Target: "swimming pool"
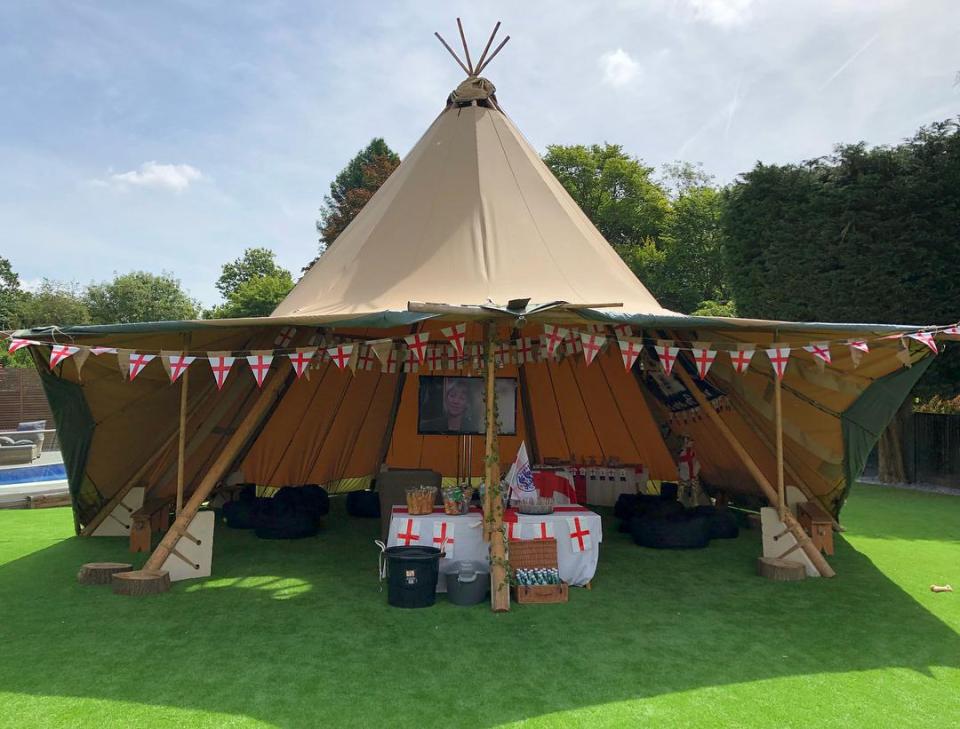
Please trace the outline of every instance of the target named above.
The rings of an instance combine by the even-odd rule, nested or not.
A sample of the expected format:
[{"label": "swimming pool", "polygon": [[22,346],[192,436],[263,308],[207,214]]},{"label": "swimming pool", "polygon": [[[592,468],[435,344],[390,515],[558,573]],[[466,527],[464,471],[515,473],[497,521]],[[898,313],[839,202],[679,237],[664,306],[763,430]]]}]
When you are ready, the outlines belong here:
[{"label": "swimming pool", "polygon": [[35,465],[0,469],[0,487],[4,486],[53,481],[62,481],[66,479],[64,463],[53,463],[55,464]]}]

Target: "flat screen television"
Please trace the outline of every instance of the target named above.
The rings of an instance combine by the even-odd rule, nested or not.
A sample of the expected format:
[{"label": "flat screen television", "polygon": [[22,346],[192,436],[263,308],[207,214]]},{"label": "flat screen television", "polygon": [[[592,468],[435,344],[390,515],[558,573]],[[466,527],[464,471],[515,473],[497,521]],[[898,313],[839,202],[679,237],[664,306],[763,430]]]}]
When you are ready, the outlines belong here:
[{"label": "flat screen television", "polygon": [[[435,376],[419,376],[419,389],[418,435],[483,435],[486,430],[484,377]],[[516,436],[517,378],[497,377],[495,383],[499,425],[499,434]]]}]

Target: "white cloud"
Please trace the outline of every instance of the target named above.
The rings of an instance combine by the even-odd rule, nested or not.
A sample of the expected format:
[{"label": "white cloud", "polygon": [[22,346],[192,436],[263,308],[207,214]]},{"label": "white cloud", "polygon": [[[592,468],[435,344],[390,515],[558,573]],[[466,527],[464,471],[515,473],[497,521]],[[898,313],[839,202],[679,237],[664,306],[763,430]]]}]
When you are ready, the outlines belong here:
[{"label": "white cloud", "polygon": [[629,83],[639,74],[640,66],[629,54],[619,47],[616,51],[610,51],[602,55],[599,62],[603,73],[603,80],[606,84],[616,87],[624,86]]},{"label": "white cloud", "polygon": [[192,183],[205,179],[200,170],[188,164],[162,164],[155,161],[149,161],[144,163],[136,170],[111,175],[108,180],[115,185],[126,187],[130,186],[170,190],[179,193],[185,191]]},{"label": "white cloud", "polygon": [[732,27],[745,23],[750,17],[753,0],[686,0],[692,12],[695,20],[700,20],[721,27]]}]

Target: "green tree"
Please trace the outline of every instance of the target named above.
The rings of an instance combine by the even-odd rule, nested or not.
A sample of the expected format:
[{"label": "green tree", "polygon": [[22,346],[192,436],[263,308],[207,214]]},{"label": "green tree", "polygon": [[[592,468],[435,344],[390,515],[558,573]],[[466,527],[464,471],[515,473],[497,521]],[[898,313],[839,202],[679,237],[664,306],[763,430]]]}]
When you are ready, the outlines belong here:
[{"label": "green tree", "polygon": [[21,301],[19,321],[21,327],[26,328],[49,326],[67,326],[91,324],[90,313],[84,300],[82,289],[76,282],[61,282],[44,279],[36,290],[25,293]]},{"label": "green tree", "polygon": [[629,262],[636,248],[649,241],[657,242],[662,234],[669,211],[669,201],[664,191],[651,177],[653,170],[625,152],[620,145],[549,145],[543,160],[604,237]]},{"label": "green tree", "polygon": [[94,324],[125,323],[193,319],[198,315],[197,304],[182,290],[180,281],[170,273],[165,272],[157,275],[142,271],[135,271],[130,273],[116,275],[112,281],[91,284],[87,287],[84,299]]},{"label": "green tree", "polygon": [[18,275],[13,269],[9,259],[0,257],[0,330],[10,330],[19,327],[19,311],[23,296]]},{"label": "green tree", "polygon": [[290,277],[290,272],[278,265],[273,251],[264,247],[246,248],[241,257],[223,265],[221,274],[215,286],[224,298],[228,299],[243,285],[254,279],[266,277]]},{"label": "green tree", "polygon": [[386,143],[382,138],[375,138],[348,163],[331,184],[329,194],[324,199],[320,220],[315,223],[320,237],[319,246],[321,255],[326,248],[330,246],[356,216],[400,163],[400,158]]},{"label": "green tree", "polygon": [[223,265],[221,275],[216,285],[225,299],[224,303],[204,312],[204,318],[231,318],[269,315],[293,287],[294,283],[290,272],[276,264],[275,253],[268,248],[247,248],[242,257]]}]

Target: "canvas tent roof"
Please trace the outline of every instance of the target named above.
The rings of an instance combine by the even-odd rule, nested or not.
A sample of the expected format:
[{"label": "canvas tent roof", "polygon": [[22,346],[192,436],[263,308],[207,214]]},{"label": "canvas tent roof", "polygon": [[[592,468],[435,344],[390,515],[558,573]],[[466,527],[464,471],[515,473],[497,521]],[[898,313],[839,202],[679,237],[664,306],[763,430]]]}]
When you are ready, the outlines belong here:
[{"label": "canvas tent roof", "polygon": [[[19,333],[41,341],[74,341],[146,352],[228,350],[237,353],[270,348],[282,326],[296,324],[296,345],[305,345],[318,330],[356,338],[402,337],[412,331],[438,332],[440,320],[472,321],[470,339],[479,341],[479,319],[498,321],[501,337],[538,336],[542,321],[631,323],[648,343],[657,338],[712,341],[722,349],[745,343],[840,341],[853,336],[876,338],[918,328],[901,326],[778,322],[685,316],[662,308],[606,242],[495,103],[479,99],[465,105],[449,104],[390,178],[269,318],[76,327]],[[455,437],[417,435],[415,421],[418,374],[339,370],[327,360],[306,378],[293,380],[286,358],[276,357],[273,376],[288,378],[284,394],[235,463],[246,479],[273,486],[319,481],[338,491],[364,487],[380,465],[432,468],[452,476],[456,462]],[[666,438],[695,437],[706,479],[729,490],[756,491],[756,485],[705,419],[676,419],[653,394],[651,376],[625,372],[613,348],[588,367],[581,358],[508,367],[503,372],[526,380],[517,436],[501,439],[501,462],[511,461],[522,438],[543,458],[617,458],[648,463],[654,478],[675,479],[676,469]],[[174,482],[179,396],[157,361],[133,382],[123,380],[112,357],[89,357],[81,372],[71,358],[51,372],[37,347],[34,354],[58,422],[79,521],[86,525],[135,476],[154,493],[169,493]],[[785,460],[796,479],[835,513],[878,435],[930,359],[920,345],[912,349],[912,369],[902,369],[899,340],[878,340],[859,369],[842,346],[824,371],[807,352],[797,351],[784,379]],[[187,491],[197,484],[258,394],[242,360],[222,391],[215,390],[206,361],[192,364],[188,409]],[[721,417],[772,476],[772,382],[769,363],[759,354],[746,375],[735,374],[728,362],[718,361],[708,380],[729,402]],[[531,305],[568,302],[576,307],[508,312],[502,307],[515,298],[531,298]],[[411,312],[410,302],[438,302],[442,307]],[[622,303],[622,307],[595,309],[581,307],[608,302]],[[657,365],[648,353],[648,369]]]}]

